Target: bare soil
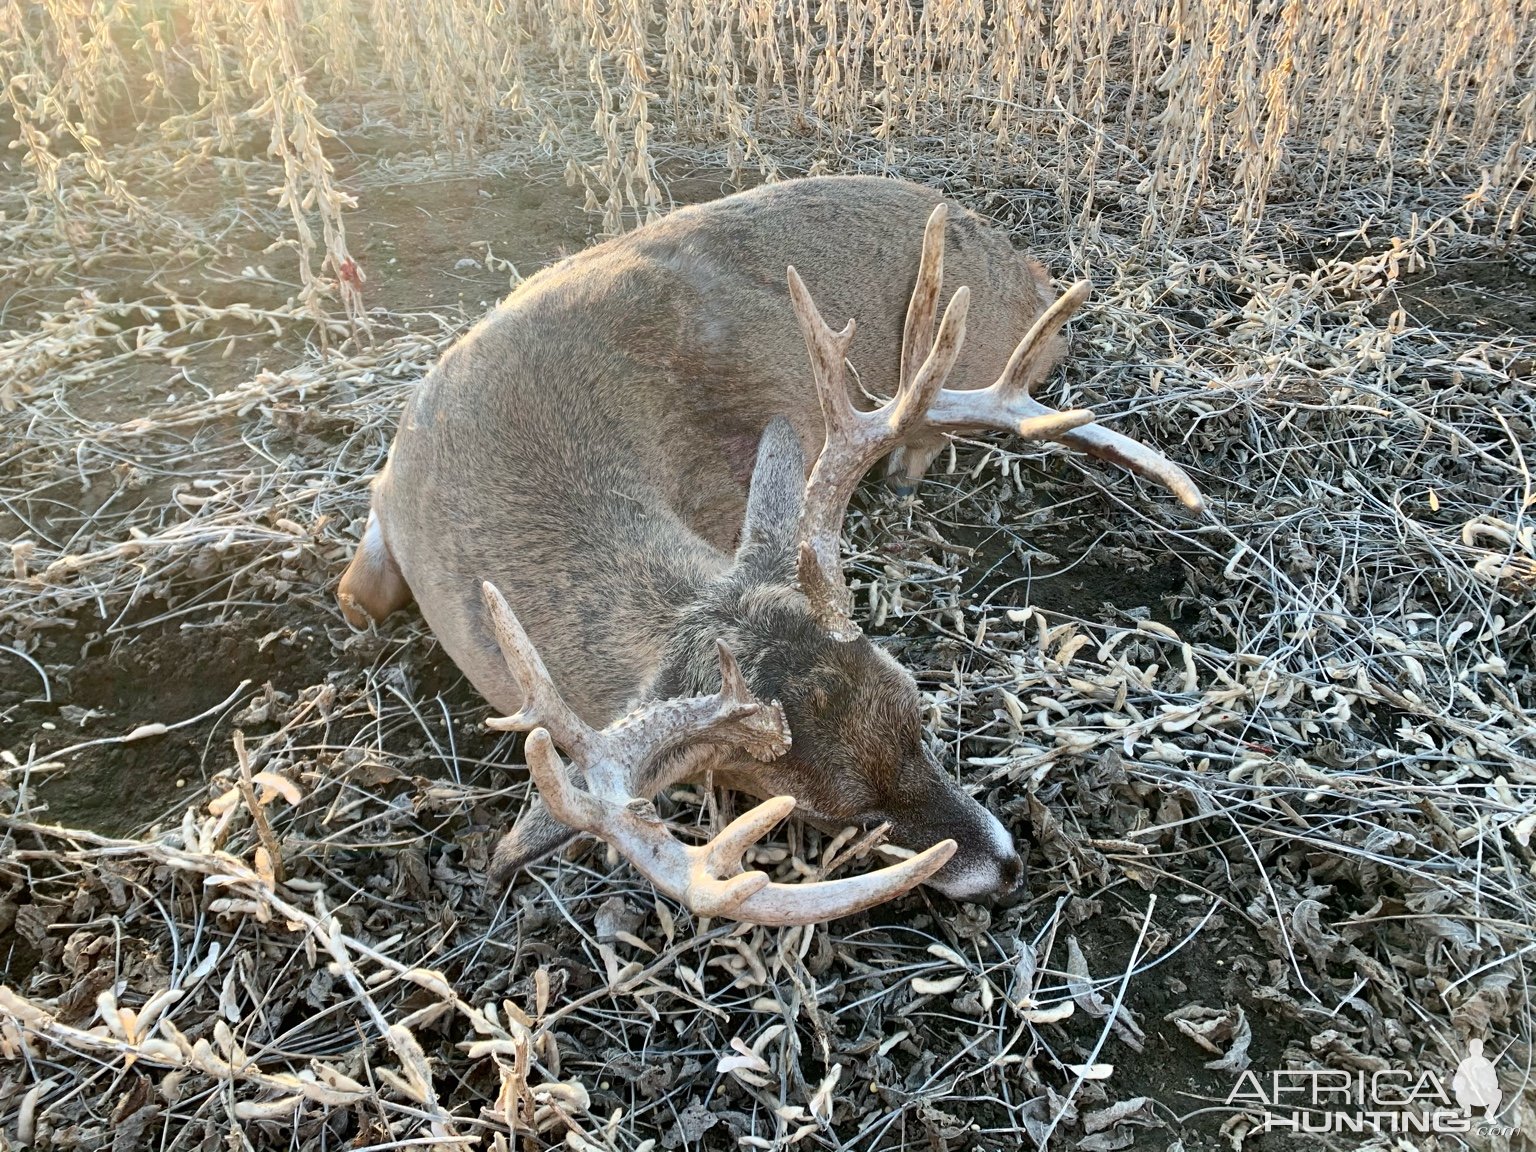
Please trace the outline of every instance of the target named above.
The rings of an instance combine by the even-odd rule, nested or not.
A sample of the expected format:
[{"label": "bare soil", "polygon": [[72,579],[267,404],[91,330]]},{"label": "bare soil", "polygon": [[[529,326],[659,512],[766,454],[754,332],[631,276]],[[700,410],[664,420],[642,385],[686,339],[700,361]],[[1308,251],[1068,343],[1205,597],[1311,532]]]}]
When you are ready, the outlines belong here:
[{"label": "bare soil", "polygon": [[1475,333],[1482,335],[1529,335],[1536,331],[1536,276],[1529,260],[1522,265],[1512,257],[1505,260],[1476,260],[1451,263],[1410,279],[1395,291],[1399,305],[1418,323],[1439,331]]},{"label": "bare soil", "polygon": [[[74,743],[197,715],[228,697],[244,679],[286,694],[357,671],[356,647],[330,601],[337,572],[315,572],[285,600],[247,601],[232,608],[210,588],[192,590],[171,604],[147,599],[128,613],[53,620],[33,658],[50,672],[52,701],[44,702],[38,673],[15,656],[0,652],[0,735],[8,748],[35,742],[39,758]],[[509,289],[509,274],[485,268],[486,246],[528,274],[589,242],[591,222],[564,184],[545,186],[533,176],[441,178],[383,189],[356,215],[354,245],[368,274],[368,302],[407,316],[448,307],[468,327]],[[227,713],[161,736],[82,753],[41,785],[40,795],[58,821],[120,835],[144,826],[174,805],[176,791],[207,778],[209,749],[222,747],[229,729]],[[218,303],[275,304],[287,271],[280,254],[263,256],[264,236],[250,228],[232,234],[238,245],[226,259],[160,276],[186,294]],[[167,368],[70,397],[81,417],[125,420],[186,384]],[[214,388],[224,387],[293,357],[292,340],[279,340],[226,359],[216,353],[191,359],[194,374]],[[31,531],[63,527],[123,496],[99,489],[82,491],[71,476],[36,494],[51,513],[31,522]],[[455,711],[486,709],[431,641],[421,638],[411,673],[453,694]],[[196,432],[206,455],[198,464],[262,461],[241,442],[241,423],[213,420]],[[328,444],[325,413],[302,412],[290,449],[325,454]],[[140,482],[129,498],[151,509],[186,480],[169,468]],[[118,268],[120,295],[132,297],[145,270],[129,258]],[[67,295],[73,288],[39,289],[28,284],[14,289],[40,306]],[[257,259],[279,278],[277,285],[239,276],[243,261]],[[0,536],[20,538],[20,522],[0,508]]]}]

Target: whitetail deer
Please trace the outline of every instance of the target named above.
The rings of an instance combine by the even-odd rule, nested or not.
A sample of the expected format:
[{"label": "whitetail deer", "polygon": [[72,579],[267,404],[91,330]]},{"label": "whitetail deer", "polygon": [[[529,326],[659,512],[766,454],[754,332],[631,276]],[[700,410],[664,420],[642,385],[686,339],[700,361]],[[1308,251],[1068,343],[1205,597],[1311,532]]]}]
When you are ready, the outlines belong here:
[{"label": "whitetail deer", "polygon": [[[913,484],[949,432],[990,428],[1065,442],[1159,480],[1195,509],[1201,497],[1183,471],[1147,447],[1089,423],[1089,412],[1052,412],[1028,394],[1062,356],[1061,327],[1087,296],[1081,282],[1054,302],[1043,270],[965,211],[946,232],[946,206],[932,191],[871,177],[790,181],[689,209],[568,259],[530,279],[444,356],[408,403],[386,466],[374,483],[372,514],[338,593],[348,621],[364,627],[414,598],[445,650],[504,718],[493,726],[529,732],[525,753],[540,796],[498,845],[493,870],[503,877],[586,830],[609,840],[658,886],[699,913],[766,923],[800,923],[848,914],[927,881],[957,899],[1012,890],[1024,870],[1008,830],[941,767],[926,747],[915,680],[854,625],[838,552],[843,515],[858,479],[884,455],[898,484]],[[886,825],[890,840],[917,855],[865,876],[784,886],[741,866],[742,852],[792,808],[821,827]],[[702,776],[767,800],[705,845],[677,841],[648,802],[674,781]],[[854,348],[854,324],[832,333],[794,266],[802,267],[820,298],[877,338]],[[983,292],[974,308],[966,287],[954,291],[935,333],[945,261]],[[846,377],[851,355],[865,392],[894,397],[872,412],[856,406]],[[962,346],[968,315],[981,337]],[[921,228],[924,242],[914,268],[912,237]]]}]

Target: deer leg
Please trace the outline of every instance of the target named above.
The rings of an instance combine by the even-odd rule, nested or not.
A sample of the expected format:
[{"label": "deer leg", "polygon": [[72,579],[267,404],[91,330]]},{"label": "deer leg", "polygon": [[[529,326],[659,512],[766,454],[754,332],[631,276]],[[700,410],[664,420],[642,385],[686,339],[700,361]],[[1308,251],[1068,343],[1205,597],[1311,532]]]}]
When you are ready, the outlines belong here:
[{"label": "deer leg", "polygon": [[[549,856],[571,841],[580,833],[556,820],[542,798],[535,794],[512,828],[501,837],[495,847],[489,872],[490,886],[498,891],[508,886],[516,873]],[[570,774],[573,784],[581,784],[580,775],[572,765]]]},{"label": "deer leg", "polygon": [[338,587],[337,597],[340,608],[349,625],[360,630],[382,620],[411,601],[411,592],[386,543],[376,514],[370,511],[364,536]]},{"label": "deer leg", "polygon": [[932,462],[945,446],[946,437],[915,437],[894,449],[886,459],[885,484],[899,494],[905,496],[914,492]]}]

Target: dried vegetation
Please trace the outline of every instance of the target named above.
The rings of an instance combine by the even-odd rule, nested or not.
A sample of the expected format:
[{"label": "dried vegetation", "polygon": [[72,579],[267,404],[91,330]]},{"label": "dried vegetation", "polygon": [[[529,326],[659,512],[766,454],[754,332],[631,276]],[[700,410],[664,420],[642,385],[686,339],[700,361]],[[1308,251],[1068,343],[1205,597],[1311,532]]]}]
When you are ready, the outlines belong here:
[{"label": "dried vegetation", "polygon": [[[1251,1113],[1220,1107],[1239,1071],[1286,1068],[1449,1070],[1475,1036],[1496,1056],[1509,1109],[1478,1147],[1530,1147],[1536,737],[1530,636],[1536,608],[1531,202],[1536,193],[1536,6],[1525,0],[1350,5],[1336,0],[1064,0],[1058,3],[712,3],[0,0],[0,135],[0,529],[13,571],[0,588],[0,1142],[45,1148],[744,1147],[1265,1147]],[[769,931],[683,919],[601,850],[542,867],[499,903],[481,888],[488,846],[527,788],[514,751],[408,618],[375,636],[350,636],[329,602],[405,390],[480,308],[425,302],[451,270],[358,258],[359,220],[391,194],[469,179],[553,190],[561,173],[603,231],[631,226],[701,186],[826,171],[887,172],[930,182],[1004,223],[1058,272],[1095,281],[1055,403],[1091,405],[1192,469],[1213,501],[1210,522],[1189,523],[1165,496],[1061,453],[963,444],[910,506],[871,492],[850,524],[860,602],[928,689],[934,739],[1033,846],[1033,898],[1008,908],[953,908],[927,896],[816,930]],[[846,847],[794,826],[759,861],[786,879],[814,873]],[[1403,284],[1495,268],[1498,284],[1462,307],[1422,308]],[[80,830],[62,799],[74,779],[137,802]],[[681,823],[719,821],[715,799],[679,795]],[[1347,1136],[1337,1147],[1431,1147],[1421,1138]],[[516,279],[491,246],[458,264]],[[499,235],[521,262],[553,252]]]}]

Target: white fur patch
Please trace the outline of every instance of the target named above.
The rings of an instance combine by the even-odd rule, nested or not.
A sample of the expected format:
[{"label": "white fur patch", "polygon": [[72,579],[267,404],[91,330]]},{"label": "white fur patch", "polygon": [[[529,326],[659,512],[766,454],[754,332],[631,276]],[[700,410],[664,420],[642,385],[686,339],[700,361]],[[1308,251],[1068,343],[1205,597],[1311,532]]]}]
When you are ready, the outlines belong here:
[{"label": "white fur patch", "polygon": [[987,842],[975,846],[974,856],[979,857],[953,873],[935,877],[928,883],[952,899],[966,899],[998,892],[1003,886],[1003,864],[1016,855],[1016,848],[1012,837],[1001,821],[992,813],[983,809]]},{"label": "white fur patch", "polygon": [[941,881],[937,876],[928,882],[951,899],[968,899],[996,892],[1002,885],[1001,862],[983,862],[973,864],[957,874],[946,877]]},{"label": "white fur patch", "polygon": [[988,810],[983,809],[986,820],[992,848],[1006,860],[1017,852],[1011,835],[1001,820]]}]

